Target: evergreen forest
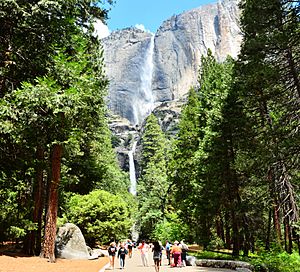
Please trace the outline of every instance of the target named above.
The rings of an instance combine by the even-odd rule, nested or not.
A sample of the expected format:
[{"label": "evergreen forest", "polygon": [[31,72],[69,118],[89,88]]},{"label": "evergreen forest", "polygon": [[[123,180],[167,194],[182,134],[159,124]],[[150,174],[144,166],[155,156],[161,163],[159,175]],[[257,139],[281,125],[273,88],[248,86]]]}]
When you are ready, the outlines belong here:
[{"label": "evergreen forest", "polygon": [[257,271],[287,272],[300,270],[300,223],[299,219],[300,187],[300,2],[291,0],[241,0],[240,5],[241,13],[240,26],[244,37],[238,59],[227,58],[223,63],[218,62],[210,50],[203,56],[198,76],[198,87],[191,86],[186,103],[182,109],[176,135],[171,136],[161,129],[158,116],[152,114],[147,117],[141,130],[139,143],[141,151],[136,196],[129,192],[130,182],[129,173],[120,168],[113,142],[118,141],[109,128],[110,115],[106,105],[109,83],[106,75],[101,41],[95,37],[93,23],[98,19],[105,21],[113,4],[113,0],[1,0],[0,5],[0,239],[0,244],[15,243],[27,254],[40,256],[55,262],[55,240],[57,228],[68,221],[79,226],[89,246],[93,247],[131,238],[133,225],[141,239],[166,241],[183,240],[188,244],[197,244],[206,252],[221,251],[227,253],[227,258],[247,260],[252,263]]}]

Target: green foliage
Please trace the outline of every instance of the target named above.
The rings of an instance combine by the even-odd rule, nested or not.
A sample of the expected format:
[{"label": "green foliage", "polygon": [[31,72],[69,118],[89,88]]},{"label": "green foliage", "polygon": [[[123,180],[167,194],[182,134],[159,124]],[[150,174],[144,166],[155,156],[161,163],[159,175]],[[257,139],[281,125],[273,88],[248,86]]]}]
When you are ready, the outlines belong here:
[{"label": "green foliage", "polygon": [[166,215],[165,219],[157,224],[156,223],[155,229],[154,229],[152,234],[152,238],[157,240],[164,241],[169,240],[167,241],[172,241],[179,240],[177,241],[186,240],[190,240],[191,235],[188,226],[181,220],[180,219],[176,213],[172,213],[167,215]]},{"label": "green foliage", "polygon": [[208,250],[217,250],[215,249],[219,250],[225,248],[225,244],[223,240],[219,237],[217,235],[213,235],[211,238],[207,247]]},{"label": "green foliage", "polygon": [[295,253],[291,254],[289,254],[285,252],[280,252],[282,253],[277,252],[267,253],[268,252],[261,254],[256,258],[254,258],[250,259],[251,264],[253,265],[255,269],[254,271],[257,272],[299,272],[300,270],[300,259],[299,254]]},{"label": "green foliage", "polygon": [[233,257],[229,254],[217,252],[207,251],[196,251],[198,252],[194,254],[197,258],[202,259],[207,259],[224,260],[233,260]]},{"label": "green foliage", "polygon": [[133,198],[129,193],[126,195],[114,195],[108,192],[101,190],[96,190],[86,195],[75,195],[71,196],[66,208],[66,210],[63,216],[63,221],[76,224],[81,230],[87,242],[93,245],[97,242],[104,244],[108,243],[113,240],[120,240],[129,237],[131,228],[133,223],[132,219],[132,215],[135,205]]},{"label": "green foliage", "polygon": [[142,237],[149,238],[156,224],[161,221],[164,217],[166,207],[169,184],[167,177],[167,165],[166,165],[168,150],[167,141],[159,125],[156,117],[152,114],[147,118],[144,131],[142,137],[142,165],[141,176],[138,183],[137,192],[137,196],[139,203],[138,224],[140,227]]}]

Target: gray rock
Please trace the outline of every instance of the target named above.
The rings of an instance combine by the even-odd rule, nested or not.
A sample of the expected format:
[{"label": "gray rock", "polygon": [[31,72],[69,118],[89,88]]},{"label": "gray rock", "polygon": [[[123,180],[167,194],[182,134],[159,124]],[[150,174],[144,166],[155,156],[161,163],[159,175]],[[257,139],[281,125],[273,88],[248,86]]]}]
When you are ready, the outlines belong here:
[{"label": "gray rock", "polygon": [[186,265],[189,266],[196,266],[196,258],[193,256],[189,256],[189,254],[186,258]]},{"label": "gray rock", "polygon": [[92,255],[94,255],[94,254],[98,256],[99,257],[108,257],[109,255],[107,251],[108,250],[95,249],[92,251]]},{"label": "gray rock", "polygon": [[83,236],[80,229],[75,225],[70,223],[66,223],[64,226],[60,227],[57,233],[56,237],[56,241],[55,245],[56,249],[56,254],[58,258],[71,259],[89,259],[90,255]]},{"label": "gray rock", "polygon": [[236,268],[236,271],[241,272],[251,272],[253,271],[247,268]]},{"label": "gray rock", "polygon": [[200,259],[196,260],[196,265],[199,266],[207,267],[222,268],[230,269],[235,270],[238,268],[241,269],[247,269],[251,271],[253,270],[253,269],[252,265],[246,262],[237,261],[227,260],[221,260],[203,259]]},{"label": "gray rock", "polygon": [[[114,32],[102,41],[107,74],[110,81],[108,100],[108,105],[112,112],[126,118],[133,124],[141,124],[151,109],[155,108],[160,102],[171,101],[184,97],[191,87],[197,85],[198,72],[201,61],[201,56],[206,54],[209,48],[218,60],[222,61],[229,55],[236,57],[239,51],[242,37],[239,25],[239,10],[237,4],[238,0],[224,0],[215,4],[206,5],[174,16],[164,22],[155,34],[153,47],[150,46],[153,39],[153,34],[134,28],[128,28]],[[144,83],[146,78],[150,83],[150,94],[145,92]],[[149,68],[152,75],[150,79],[144,76],[144,71]],[[149,57],[153,58],[151,64],[149,62]]]}]

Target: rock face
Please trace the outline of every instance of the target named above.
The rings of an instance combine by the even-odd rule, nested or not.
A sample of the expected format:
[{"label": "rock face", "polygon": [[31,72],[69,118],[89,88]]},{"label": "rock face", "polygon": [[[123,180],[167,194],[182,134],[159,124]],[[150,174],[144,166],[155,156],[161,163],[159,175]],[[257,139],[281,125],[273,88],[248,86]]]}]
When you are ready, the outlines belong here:
[{"label": "rock face", "polygon": [[64,226],[60,227],[57,233],[56,240],[56,253],[57,257],[67,259],[89,259],[90,255],[88,251],[88,247],[86,245],[85,240],[79,228],[75,225],[70,223],[66,223]]},{"label": "rock face", "polygon": [[112,112],[126,118],[133,124],[141,124],[147,115],[162,102],[180,99],[189,91],[190,87],[197,84],[198,73],[202,55],[206,54],[209,48],[219,61],[224,60],[228,54],[235,58],[239,51],[242,37],[238,23],[239,17],[239,11],[237,5],[237,0],[224,0],[220,3],[203,6],[172,17],[164,22],[154,35],[135,28],[130,28],[114,32],[108,37],[102,40],[107,73],[110,83],[108,99],[108,105]]},{"label": "rock face", "polygon": [[[149,59],[149,54],[151,58],[151,42],[153,41],[152,34],[143,31],[135,28],[128,28],[113,33],[108,37],[103,40],[106,69],[110,84],[108,99],[108,105],[112,112],[126,118],[133,124],[141,123],[142,119],[139,118],[144,115],[144,111],[151,111],[153,102],[152,101],[152,97],[148,97],[148,90],[152,95],[151,88],[145,91],[145,86],[143,85],[145,81],[145,68],[148,67],[147,62],[148,61],[152,63],[152,59]],[[150,75],[152,71],[148,71]],[[147,80],[151,82],[151,78]]]}]

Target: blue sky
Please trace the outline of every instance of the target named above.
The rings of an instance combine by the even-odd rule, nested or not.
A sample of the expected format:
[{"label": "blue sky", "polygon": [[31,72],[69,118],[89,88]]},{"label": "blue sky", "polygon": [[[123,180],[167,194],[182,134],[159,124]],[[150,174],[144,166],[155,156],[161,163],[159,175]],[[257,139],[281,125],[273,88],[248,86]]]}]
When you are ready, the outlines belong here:
[{"label": "blue sky", "polygon": [[109,19],[107,20],[107,24],[110,31],[127,27],[139,25],[143,25],[147,30],[154,32],[158,29],[162,22],[170,17],[175,14],[178,14],[182,12],[205,4],[218,2],[215,0],[115,0],[116,2],[112,7],[109,13]]}]

